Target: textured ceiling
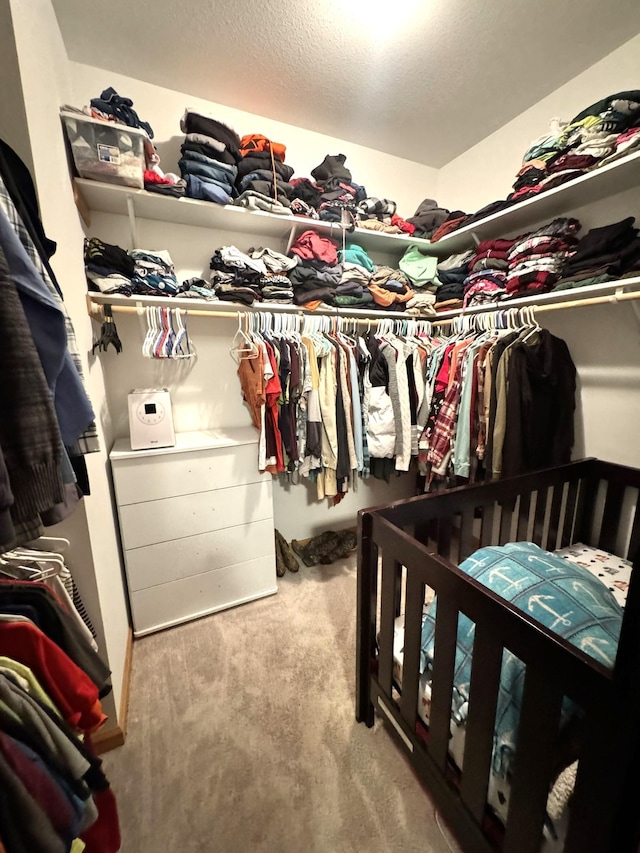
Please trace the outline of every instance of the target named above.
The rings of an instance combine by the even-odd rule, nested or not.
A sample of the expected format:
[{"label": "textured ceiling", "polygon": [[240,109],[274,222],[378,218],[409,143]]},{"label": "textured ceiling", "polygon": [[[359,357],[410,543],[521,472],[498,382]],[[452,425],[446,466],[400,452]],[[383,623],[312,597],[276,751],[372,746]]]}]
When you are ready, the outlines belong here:
[{"label": "textured ceiling", "polygon": [[[640,31],[640,3],[635,0],[430,0],[152,0],[53,0],[70,59],[75,60],[437,167],[454,158]],[[594,100],[608,93],[594,91]]]}]

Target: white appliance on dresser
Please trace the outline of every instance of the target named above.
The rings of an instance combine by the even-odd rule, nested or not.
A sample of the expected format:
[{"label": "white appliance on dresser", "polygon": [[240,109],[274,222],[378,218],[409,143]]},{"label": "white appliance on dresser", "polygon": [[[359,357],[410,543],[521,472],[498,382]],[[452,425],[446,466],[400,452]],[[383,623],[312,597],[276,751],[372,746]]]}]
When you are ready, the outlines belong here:
[{"label": "white appliance on dresser", "polygon": [[206,432],[177,433],[175,447],[132,451],[129,438],[116,441],[110,455],[112,466],[134,632],[136,638],[216,611],[276,593],[274,530],[271,475],[257,472],[258,436],[253,427]]}]

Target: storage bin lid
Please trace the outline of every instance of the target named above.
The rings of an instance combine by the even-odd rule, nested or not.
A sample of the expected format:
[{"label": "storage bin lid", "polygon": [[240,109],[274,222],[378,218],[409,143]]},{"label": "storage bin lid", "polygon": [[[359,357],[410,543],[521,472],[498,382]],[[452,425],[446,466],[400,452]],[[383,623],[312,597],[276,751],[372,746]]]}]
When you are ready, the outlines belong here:
[{"label": "storage bin lid", "polygon": [[121,122],[108,122],[93,118],[81,112],[77,112],[70,110],[60,109],[60,115],[63,120],[73,120],[97,125],[101,127],[113,127],[114,130],[125,131],[132,134],[137,135],[143,139],[149,139],[148,134],[142,128],[134,128]]}]

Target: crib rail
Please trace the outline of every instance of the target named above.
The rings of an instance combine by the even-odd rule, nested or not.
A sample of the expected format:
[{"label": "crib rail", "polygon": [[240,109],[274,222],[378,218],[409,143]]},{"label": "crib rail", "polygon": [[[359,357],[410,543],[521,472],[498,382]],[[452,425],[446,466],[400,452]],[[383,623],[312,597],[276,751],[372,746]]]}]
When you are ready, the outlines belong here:
[{"label": "crib rail", "polygon": [[[637,560],[640,543],[638,495],[640,472],[588,459],[558,469],[405,501],[359,515],[357,719],[373,725],[374,704],[393,724],[444,815],[452,825],[466,851],[482,853],[496,849],[483,833],[492,751],[497,695],[503,650],[508,649],[527,666],[509,808],[502,846],[505,853],[539,851],[547,797],[554,762],[562,697],[569,696],[585,710],[585,745],[580,762],[566,852],[634,850],[637,822],[632,804],[625,816],[621,811],[638,742],[633,730],[640,705],[640,599],[637,578],[631,583],[615,671],[605,668],[458,569],[456,565],[480,546],[526,538],[550,550],[580,540]],[[463,613],[476,624],[462,775],[456,788],[451,787],[448,748],[458,614]],[[438,595],[428,744],[417,735],[421,625],[426,586]],[[399,699],[393,690],[393,653],[394,619],[401,611],[403,592],[405,624],[402,690]],[[378,586],[378,557],[382,564],[380,590]]]}]

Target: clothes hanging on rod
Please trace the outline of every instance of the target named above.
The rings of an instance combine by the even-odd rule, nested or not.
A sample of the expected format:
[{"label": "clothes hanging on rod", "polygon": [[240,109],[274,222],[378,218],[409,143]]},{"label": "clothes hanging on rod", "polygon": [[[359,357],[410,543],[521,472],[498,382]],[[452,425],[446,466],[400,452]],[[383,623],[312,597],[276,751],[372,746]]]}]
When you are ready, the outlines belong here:
[{"label": "clothes hanging on rod", "polygon": [[[38,214],[35,199],[24,198],[25,179],[15,180],[7,167],[6,146],[0,161],[0,352],[3,366],[0,377],[0,391],[3,402],[0,411],[0,548],[5,549],[17,543],[36,538],[44,526],[57,523],[72,513],[88,487],[87,471],[82,454],[99,449],[92,408],[83,385],[79,353],[72,326],[47,258],[53,244],[47,243],[40,221],[33,218]],[[19,211],[29,218],[25,223]]]},{"label": "clothes hanging on rod", "polygon": [[9,851],[85,851],[89,853],[115,853],[121,848],[116,801],[91,745],[91,737],[106,721],[100,700],[110,691],[110,672],[97,653],[93,637],[73,604],[71,592],[76,592],[60,552],[45,550],[55,539],[0,554],[0,788],[0,848]]},{"label": "clothes hanging on rod", "polygon": [[537,326],[533,309],[513,309],[492,314],[461,317],[450,322],[453,335],[433,350],[425,391],[426,405],[419,420],[426,418],[419,442],[420,472],[426,476],[426,488],[435,480],[449,476],[468,479],[488,479],[514,475],[569,462],[574,438],[575,368],[565,342]]},{"label": "clothes hanging on rod", "polygon": [[[389,321],[385,327],[378,323],[378,333],[358,337],[347,318],[299,318],[255,313],[249,316],[244,329],[241,320],[230,351],[238,364],[238,377],[254,424],[260,431],[259,470],[286,475],[295,482],[302,476],[316,482],[318,499],[329,497],[335,504],[360,478],[372,475],[388,479],[394,471],[408,471],[413,450],[417,452],[417,410],[424,381],[424,367],[430,347],[430,325],[422,321]],[[405,331],[402,339],[395,333]]]}]

